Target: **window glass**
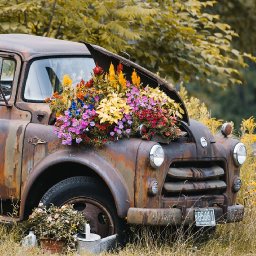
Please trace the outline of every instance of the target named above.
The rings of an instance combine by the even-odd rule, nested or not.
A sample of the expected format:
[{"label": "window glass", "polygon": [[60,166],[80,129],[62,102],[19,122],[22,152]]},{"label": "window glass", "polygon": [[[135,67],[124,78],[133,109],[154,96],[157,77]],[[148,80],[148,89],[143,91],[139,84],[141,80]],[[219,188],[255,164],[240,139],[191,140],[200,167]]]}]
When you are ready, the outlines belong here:
[{"label": "window glass", "polygon": [[[5,59],[1,57],[0,58],[0,70],[1,74],[0,79],[0,83],[1,87],[6,99],[8,100],[10,98],[11,94],[14,77],[15,72],[15,68],[16,64],[14,60],[9,59]],[[3,100],[2,94],[0,94],[0,100]]]},{"label": "window glass", "polygon": [[69,75],[71,78],[74,86],[82,80],[86,81],[90,79],[92,70],[95,66],[94,60],[91,58],[81,57],[79,58],[53,58],[36,60],[31,64],[28,75],[25,87],[24,96],[25,100],[34,100],[43,101],[47,98],[51,96],[56,91],[60,93],[62,92],[62,85],[61,83],[64,75]]}]

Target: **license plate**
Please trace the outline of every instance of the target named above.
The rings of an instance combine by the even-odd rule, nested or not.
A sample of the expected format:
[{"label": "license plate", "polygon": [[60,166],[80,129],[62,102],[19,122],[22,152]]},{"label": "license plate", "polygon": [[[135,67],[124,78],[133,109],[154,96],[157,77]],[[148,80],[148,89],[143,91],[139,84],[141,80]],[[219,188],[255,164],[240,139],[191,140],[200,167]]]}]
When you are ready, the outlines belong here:
[{"label": "license plate", "polygon": [[195,218],[196,226],[215,226],[216,224],[215,220],[215,216],[214,209],[195,209],[194,214],[195,212]]}]

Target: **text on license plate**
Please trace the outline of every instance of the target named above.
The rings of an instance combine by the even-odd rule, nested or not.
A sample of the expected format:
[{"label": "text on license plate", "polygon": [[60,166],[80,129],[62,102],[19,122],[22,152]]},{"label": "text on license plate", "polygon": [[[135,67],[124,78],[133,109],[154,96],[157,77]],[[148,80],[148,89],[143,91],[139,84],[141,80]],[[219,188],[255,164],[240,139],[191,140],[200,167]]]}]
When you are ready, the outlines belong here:
[{"label": "text on license plate", "polygon": [[194,214],[195,212],[195,218],[196,226],[214,226],[216,225],[215,218],[214,209],[195,209]]}]

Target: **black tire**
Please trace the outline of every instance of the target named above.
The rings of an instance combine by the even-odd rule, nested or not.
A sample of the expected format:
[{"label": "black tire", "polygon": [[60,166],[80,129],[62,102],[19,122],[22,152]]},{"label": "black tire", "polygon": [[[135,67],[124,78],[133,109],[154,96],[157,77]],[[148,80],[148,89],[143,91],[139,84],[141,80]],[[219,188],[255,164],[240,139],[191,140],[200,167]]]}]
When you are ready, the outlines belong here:
[{"label": "black tire", "polygon": [[68,178],[56,184],[47,191],[42,198],[41,201],[44,205],[49,206],[51,203],[57,206],[61,206],[65,204],[73,204],[75,209],[83,212],[86,218],[89,222],[91,227],[91,232],[94,233],[99,234],[102,238],[114,234],[118,234],[119,242],[122,242],[124,239],[124,235],[126,227],[124,220],[120,219],[117,214],[115,205],[114,205],[112,197],[109,192],[105,187],[103,183],[97,179],[91,177],[78,176],[74,177]]}]

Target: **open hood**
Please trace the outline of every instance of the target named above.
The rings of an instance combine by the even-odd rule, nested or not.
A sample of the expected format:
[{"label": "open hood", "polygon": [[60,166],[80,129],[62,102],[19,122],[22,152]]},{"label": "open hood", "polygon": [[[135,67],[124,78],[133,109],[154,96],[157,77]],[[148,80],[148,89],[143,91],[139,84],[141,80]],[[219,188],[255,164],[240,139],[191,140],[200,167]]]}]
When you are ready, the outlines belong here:
[{"label": "open hood", "polygon": [[124,72],[127,77],[131,77],[134,68],[140,77],[143,84],[152,86],[154,88],[159,86],[161,90],[165,92],[171,99],[175,100],[175,102],[179,103],[184,112],[183,116],[182,121],[189,123],[189,119],[187,111],[184,103],[180,97],[175,89],[171,87],[171,85],[153,73],[144,68],[139,65],[116,54],[110,52],[103,48],[96,45],[88,44],[89,43],[84,43],[87,47],[95,61],[95,62],[105,70],[108,70],[111,63],[115,66],[122,62]]}]

